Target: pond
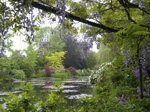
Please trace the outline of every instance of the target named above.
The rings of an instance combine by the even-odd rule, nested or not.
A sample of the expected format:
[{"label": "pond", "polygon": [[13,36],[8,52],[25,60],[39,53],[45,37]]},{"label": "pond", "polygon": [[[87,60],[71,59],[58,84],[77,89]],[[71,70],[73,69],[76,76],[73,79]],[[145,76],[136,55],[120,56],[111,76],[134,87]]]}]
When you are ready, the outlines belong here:
[{"label": "pond", "polygon": [[[62,90],[63,88],[63,93],[65,94],[65,98],[72,106],[73,104],[75,99],[79,99],[79,98],[88,96],[91,97],[92,95],[92,84],[91,86],[88,80],[88,76],[70,76],[72,77],[65,78],[65,79],[49,77],[33,78],[29,79],[28,82],[30,82],[34,85],[34,89],[32,93],[32,95],[34,95],[37,101],[44,100],[46,97],[50,92],[51,91],[55,91],[54,82],[58,82],[64,84],[61,87]],[[15,94],[19,94],[22,93],[22,92],[20,88],[21,83],[25,83],[25,81],[22,81],[16,80],[12,82],[3,83],[5,82],[0,82],[0,104],[3,104],[3,108],[4,106],[4,98],[9,96],[8,95],[7,92],[11,92]]]}]

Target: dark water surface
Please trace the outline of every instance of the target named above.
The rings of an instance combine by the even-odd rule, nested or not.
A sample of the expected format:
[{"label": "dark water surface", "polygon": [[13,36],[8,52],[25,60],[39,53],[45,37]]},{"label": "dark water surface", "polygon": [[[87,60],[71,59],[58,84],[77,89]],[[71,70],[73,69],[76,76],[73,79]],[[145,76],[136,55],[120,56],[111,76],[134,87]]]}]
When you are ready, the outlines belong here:
[{"label": "dark water surface", "polygon": [[[79,99],[79,98],[88,96],[90,97],[92,93],[92,87],[88,81],[88,76],[74,76],[63,79],[59,78],[48,77],[34,78],[29,79],[28,82],[32,82],[30,83],[34,84],[34,88],[32,94],[30,95],[34,95],[37,101],[39,101],[46,98],[46,97],[50,92],[51,91],[55,91],[54,82],[59,82],[63,84],[61,87],[63,90],[64,95],[65,93],[65,99],[67,99],[71,105],[73,103],[74,99]],[[11,92],[15,94],[19,94],[22,93],[21,88],[20,90],[21,83],[25,83],[25,81],[22,81],[16,80],[12,82],[0,82],[0,104],[4,104],[4,98],[9,96],[8,95],[7,92]]]}]

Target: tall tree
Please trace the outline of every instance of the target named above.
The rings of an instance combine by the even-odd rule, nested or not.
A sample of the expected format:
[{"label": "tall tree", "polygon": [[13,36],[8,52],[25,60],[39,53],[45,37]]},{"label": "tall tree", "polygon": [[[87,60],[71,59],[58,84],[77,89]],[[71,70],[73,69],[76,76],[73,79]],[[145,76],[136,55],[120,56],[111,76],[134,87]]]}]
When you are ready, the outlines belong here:
[{"label": "tall tree", "polygon": [[63,51],[62,50],[65,44],[60,38],[59,32],[57,28],[43,27],[45,28],[41,28],[38,32],[37,30],[35,40],[36,41],[36,45],[38,48],[38,52],[46,56],[50,56],[51,53]]},{"label": "tall tree", "polygon": [[[115,54],[113,50],[114,49],[112,49],[107,46],[103,44],[100,45],[100,50],[97,52],[95,56],[96,56],[97,60],[97,64],[101,64],[107,62],[112,62],[115,56]],[[111,45],[111,47],[112,47],[112,46]]]},{"label": "tall tree", "polygon": [[24,61],[30,64],[34,67],[36,66],[37,60],[36,62],[37,56],[37,52],[33,46],[34,45],[30,45],[27,47],[28,48],[24,50],[26,54],[26,57]]},{"label": "tall tree", "polygon": [[72,38],[71,36],[65,40],[66,46],[64,47],[64,51],[67,51],[67,54],[66,52],[64,63],[66,68],[73,67],[79,69],[83,68],[84,64],[83,66],[84,63],[84,59],[81,57],[83,57],[82,52],[79,47],[79,44],[75,38]]},{"label": "tall tree", "polygon": [[16,51],[12,51],[12,53],[9,58],[10,58],[11,68],[12,69],[19,69],[20,67],[20,65],[21,67],[25,58],[25,54],[24,56],[23,51],[19,50],[14,50]]}]

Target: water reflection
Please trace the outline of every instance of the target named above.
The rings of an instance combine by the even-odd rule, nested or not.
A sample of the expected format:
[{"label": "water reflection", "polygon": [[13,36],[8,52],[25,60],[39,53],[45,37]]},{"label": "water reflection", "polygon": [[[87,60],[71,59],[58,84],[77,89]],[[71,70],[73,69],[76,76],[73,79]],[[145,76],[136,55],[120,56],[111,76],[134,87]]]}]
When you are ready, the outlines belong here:
[{"label": "water reflection", "polygon": [[[54,78],[50,77],[34,78],[28,80],[28,82],[32,82],[30,83],[34,84],[34,89],[31,95],[34,96],[37,101],[41,100],[45,100],[47,95],[50,94],[50,91],[55,91],[56,89],[54,85],[55,80],[57,82],[63,83],[63,86],[61,86],[61,90],[62,88],[65,95],[65,99],[69,99],[68,100],[76,98],[76,99],[87,96],[91,96],[92,89],[90,83],[88,81],[88,77],[83,76],[81,77],[70,77],[66,79]],[[17,94],[21,93],[20,88],[21,83],[26,83],[23,81],[16,80],[13,82],[9,81],[11,82],[4,83],[0,82],[0,99],[6,97],[7,94],[8,96],[7,92],[11,92],[15,94]],[[1,104],[3,102],[1,101],[0,101]]]}]

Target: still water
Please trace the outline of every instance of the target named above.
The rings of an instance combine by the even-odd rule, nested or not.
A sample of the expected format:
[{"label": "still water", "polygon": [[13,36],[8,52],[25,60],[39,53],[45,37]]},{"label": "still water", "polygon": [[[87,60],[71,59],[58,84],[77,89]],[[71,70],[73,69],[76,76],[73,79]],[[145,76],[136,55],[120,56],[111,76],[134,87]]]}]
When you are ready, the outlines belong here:
[{"label": "still water", "polygon": [[[91,97],[92,95],[92,87],[88,81],[88,76],[74,76],[63,79],[59,78],[48,77],[34,78],[29,79],[28,82],[31,82],[34,86],[34,87],[33,91],[31,95],[34,95],[37,101],[39,101],[46,98],[46,97],[51,91],[55,91],[54,82],[58,82],[62,84],[61,89],[63,89],[63,93],[65,94],[65,99],[71,104],[73,104],[74,100],[79,98],[88,96]],[[12,82],[3,83],[5,82],[0,82],[0,104],[4,104],[4,98],[9,96],[8,95],[7,92],[11,92],[15,94],[19,94],[23,92],[21,90],[20,87],[21,83],[25,83],[25,81],[22,81],[16,80]]]}]

